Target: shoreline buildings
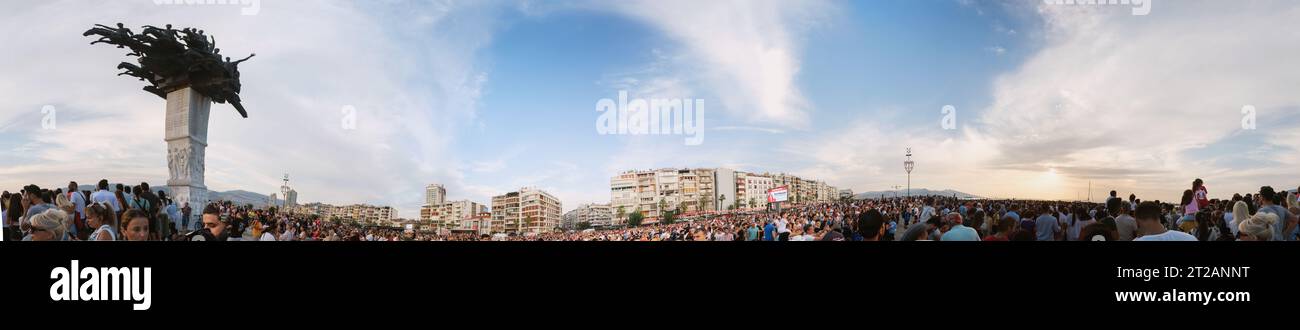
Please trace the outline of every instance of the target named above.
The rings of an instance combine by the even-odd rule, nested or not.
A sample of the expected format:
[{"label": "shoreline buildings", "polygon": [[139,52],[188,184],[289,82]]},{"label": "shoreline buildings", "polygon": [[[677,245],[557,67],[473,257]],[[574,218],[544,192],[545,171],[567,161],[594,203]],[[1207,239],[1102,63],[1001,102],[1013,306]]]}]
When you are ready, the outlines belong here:
[{"label": "shoreline buildings", "polygon": [[474,220],[482,214],[489,212],[487,206],[470,200],[446,201],[447,191],[441,184],[431,184],[426,187],[425,203],[421,208],[418,220],[423,224],[427,224],[436,230],[449,229],[453,231],[460,230],[477,230],[478,226],[474,224],[464,224]]},{"label": "shoreline buildings", "polygon": [[611,225],[622,225],[627,215],[639,211],[648,219],[643,223],[654,223],[667,211],[675,210],[688,213],[737,209],[768,208],[767,197],[768,190],[779,187],[785,187],[790,191],[787,203],[796,204],[840,199],[839,189],[822,182],[783,173],[752,173],[723,168],[666,168],[653,170],[630,170],[610,178],[611,196],[610,209],[615,216]]}]

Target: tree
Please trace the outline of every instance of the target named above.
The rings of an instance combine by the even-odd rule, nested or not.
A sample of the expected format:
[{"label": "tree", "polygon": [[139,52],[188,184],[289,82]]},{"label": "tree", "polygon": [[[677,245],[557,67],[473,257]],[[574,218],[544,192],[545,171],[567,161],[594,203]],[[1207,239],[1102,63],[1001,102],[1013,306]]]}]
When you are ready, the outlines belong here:
[{"label": "tree", "polygon": [[677,212],[675,211],[669,211],[664,213],[663,219],[663,223],[669,225],[670,225],[676,222],[676,218]]},{"label": "tree", "polygon": [[623,220],[624,216],[626,215],[625,206],[619,206],[617,210],[616,217],[616,219]]},{"label": "tree", "polygon": [[635,212],[631,213],[628,218],[627,223],[628,226],[635,227],[640,225],[644,217],[639,208]]},{"label": "tree", "polygon": [[587,221],[583,221],[585,222],[579,222],[577,226],[578,230],[585,230],[591,228],[591,223]]},{"label": "tree", "polygon": [[668,205],[665,199],[661,197],[658,204],[658,212],[661,217],[662,217],[664,212],[666,208],[667,210]]},{"label": "tree", "polygon": [[751,209],[752,208],[756,207],[757,203],[755,198],[751,198],[749,201],[749,205]]}]

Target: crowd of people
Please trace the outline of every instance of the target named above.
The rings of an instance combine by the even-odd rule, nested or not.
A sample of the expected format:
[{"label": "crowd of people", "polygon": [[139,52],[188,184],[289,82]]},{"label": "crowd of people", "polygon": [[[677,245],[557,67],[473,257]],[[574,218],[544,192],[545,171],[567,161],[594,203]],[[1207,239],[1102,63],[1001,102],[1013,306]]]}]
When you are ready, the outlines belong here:
[{"label": "crowd of people", "polygon": [[1300,207],[1295,193],[1264,186],[1255,192],[1226,199],[1210,199],[1206,185],[1198,178],[1177,203],[1141,200],[1131,193],[1126,200],[1113,190],[1104,203],[1016,200],[973,200],[939,196],[903,197],[798,204],[778,210],[734,211],[688,217],[674,223],[655,223],[641,226],[522,234],[447,233],[368,225],[311,215],[280,212],[275,208],[259,208],[220,200],[206,205],[193,224],[200,229],[187,232],[191,227],[189,204],[176,205],[163,191],[151,192],[147,184],[110,188],[107,180],[100,180],[95,191],[78,191],[76,182],[54,192],[31,184],[17,193],[4,192],[3,220],[6,240],[189,241],[550,241],[1237,241],[1297,241],[1300,229],[1297,223]]},{"label": "crowd of people", "polygon": [[153,192],[147,183],[133,186],[117,185],[111,188],[107,180],[100,180],[93,191],[79,190],[77,182],[71,182],[64,188],[49,190],[36,185],[29,185],[13,193],[6,191],[0,194],[0,215],[6,240],[30,240],[37,241],[60,240],[99,240],[103,241],[130,240],[136,241],[177,239],[178,225],[186,226],[191,210],[188,204],[178,205],[162,191]]}]

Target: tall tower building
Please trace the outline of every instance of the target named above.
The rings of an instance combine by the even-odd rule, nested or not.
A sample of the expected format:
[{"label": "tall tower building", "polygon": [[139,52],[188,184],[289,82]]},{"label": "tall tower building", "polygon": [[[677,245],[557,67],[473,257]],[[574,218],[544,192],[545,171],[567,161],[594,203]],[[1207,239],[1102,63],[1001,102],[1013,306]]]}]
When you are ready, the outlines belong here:
[{"label": "tall tower building", "polygon": [[426,187],[426,205],[430,205],[434,206],[441,205],[445,203],[446,195],[446,189],[440,184],[431,184]]}]

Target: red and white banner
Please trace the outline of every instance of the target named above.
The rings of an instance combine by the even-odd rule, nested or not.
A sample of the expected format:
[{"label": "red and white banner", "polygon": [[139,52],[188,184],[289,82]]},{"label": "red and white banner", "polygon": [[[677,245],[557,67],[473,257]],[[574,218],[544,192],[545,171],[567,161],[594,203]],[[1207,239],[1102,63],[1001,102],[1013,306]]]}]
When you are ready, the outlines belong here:
[{"label": "red and white banner", "polygon": [[784,202],[788,200],[788,189],[785,187],[779,187],[768,190],[767,194],[769,203],[778,202]]}]

